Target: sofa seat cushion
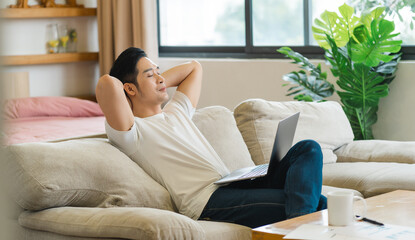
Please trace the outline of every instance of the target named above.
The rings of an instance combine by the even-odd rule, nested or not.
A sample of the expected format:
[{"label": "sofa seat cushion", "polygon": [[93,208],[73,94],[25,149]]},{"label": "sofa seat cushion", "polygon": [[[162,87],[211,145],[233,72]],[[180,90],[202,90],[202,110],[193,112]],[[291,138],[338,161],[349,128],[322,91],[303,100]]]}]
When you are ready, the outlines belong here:
[{"label": "sofa seat cushion", "polygon": [[10,184],[16,196],[17,203],[26,210],[39,210],[52,207],[67,206],[96,207],[127,206],[150,207],[173,210],[171,198],[167,190],[156,182],[123,153],[109,143],[107,139],[81,139],[55,143],[28,143],[9,146],[7,150],[8,156],[5,160],[7,170],[10,175]]},{"label": "sofa seat cushion", "polygon": [[408,163],[415,163],[415,141],[408,142],[398,141],[376,140],[361,140],[359,141],[355,141],[343,146],[334,153],[338,156],[338,162],[385,162]]},{"label": "sofa seat cushion", "polygon": [[9,238],[5,238],[3,239],[18,240],[24,240],[22,239],[31,240],[98,240],[96,239],[103,240],[121,240],[118,238],[107,238],[81,237],[65,235],[49,232],[31,229],[21,226],[16,219],[13,226],[7,226],[9,231],[10,233],[11,231],[11,237]]},{"label": "sofa seat cushion", "polygon": [[235,108],[234,113],[237,124],[247,145],[253,160],[257,165],[267,163],[271,155],[272,148],[277,128],[279,121],[297,112],[301,112],[298,123],[293,143],[307,139],[312,139],[318,142],[322,148],[323,154],[323,163],[330,163],[335,162],[337,158],[333,150],[345,144],[353,141],[354,137],[350,124],[344,112],[339,104],[332,101],[319,103],[293,102],[278,102],[268,101],[261,99],[250,99],[241,103]]},{"label": "sofa seat cushion", "polygon": [[410,190],[415,191],[415,164],[393,163],[356,162],[350,163],[339,163],[327,164],[323,166],[323,184],[325,185],[337,187],[354,189],[362,193],[365,198],[381,194],[400,189],[405,190]]},{"label": "sofa seat cushion", "polygon": [[101,208],[59,207],[61,208],[53,208],[35,212],[26,211],[20,215],[19,220],[20,225],[32,229],[50,232],[65,235],[84,237],[109,238],[140,239],[205,239],[205,233],[202,227],[195,221],[183,215],[171,211],[148,208],[126,208],[128,207]]},{"label": "sofa seat cushion", "polygon": [[232,112],[227,108],[220,106],[212,106],[196,110],[192,120],[212,146],[230,171],[246,167],[255,166],[252,160],[247,147],[237,126]]},{"label": "sofa seat cushion", "polygon": [[252,240],[252,232],[251,228],[244,226],[231,223],[222,222],[206,221],[197,221],[205,231],[207,240],[219,240],[223,239],[230,240]]}]

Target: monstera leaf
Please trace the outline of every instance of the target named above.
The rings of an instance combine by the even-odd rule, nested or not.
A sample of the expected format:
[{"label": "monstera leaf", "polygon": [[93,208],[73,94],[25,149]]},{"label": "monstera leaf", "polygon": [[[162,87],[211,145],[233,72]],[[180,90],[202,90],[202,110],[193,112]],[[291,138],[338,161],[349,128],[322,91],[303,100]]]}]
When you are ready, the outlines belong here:
[{"label": "monstera leaf", "polygon": [[277,51],[285,55],[295,61],[293,63],[300,65],[300,69],[301,68],[312,73],[310,74],[325,80],[327,77],[327,73],[321,71],[321,67],[320,63],[317,67],[313,64],[305,57],[299,53],[295,52],[291,48],[287,47],[282,47],[277,50]]},{"label": "monstera leaf", "polygon": [[359,63],[364,63],[365,65],[373,67],[378,65],[382,62],[389,62],[394,58],[387,53],[394,53],[398,52],[401,48],[402,40],[392,40],[392,38],[400,34],[391,34],[394,30],[394,23],[384,19],[377,20],[376,19],[371,22],[370,34],[366,27],[362,26],[356,29],[357,34],[359,39],[365,39],[361,36],[366,36],[365,42],[361,43],[352,43],[351,48],[352,53],[351,58],[354,62]]},{"label": "monstera leaf", "polygon": [[337,21],[339,17],[338,17],[337,13],[328,11],[326,9],[320,16],[322,20],[316,18],[314,22],[316,26],[312,26],[313,35],[315,40],[316,40],[320,47],[324,49],[329,49],[329,45],[326,41],[326,34],[330,35],[336,42],[338,46],[344,46],[348,43],[347,35],[339,33],[337,33],[338,25]]},{"label": "monstera leaf", "polygon": [[367,29],[370,29],[372,21],[376,19],[381,19],[383,18],[382,14],[383,14],[386,8],[384,7],[377,7],[369,13],[363,13],[361,17],[361,22],[365,25]]},{"label": "monstera leaf", "polygon": [[338,48],[334,40],[330,36],[326,35],[328,44],[330,45],[330,49],[326,50],[325,55],[325,57],[328,62],[332,66],[331,69],[333,76],[338,77],[341,73],[343,68],[344,69],[345,69],[349,67],[351,63],[346,47]]},{"label": "monstera leaf", "polygon": [[336,43],[337,47],[343,47],[349,42],[350,38],[354,38],[353,34],[356,27],[360,25],[360,18],[353,15],[355,9],[345,4],[338,8],[343,18],[341,18],[334,12],[326,11],[321,14],[321,19],[315,19],[315,26],[312,27],[313,35],[319,46],[325,49],[329,49],[331,47],[327,42],[326,35],[329,35]]},{"label": "monstera leaf", "polygon": [[373,72],[373,69],[363,64],[354,63],[353,69],[346,66],[344,67],[337,83],[341,89],[345,90],[344,92],[338,91],[337,92],[340,97],[343,104],[343,108],[350,122],[356,140],[367,139],[373,139],[372,127],[377,121],[377,115],[379,99],[388,95],[388,85],[383,83],[385,78],[380,76],[379,73]]},{"label": "monstera leaf", "polygon": [[384,79],[375,72],[371,72],[371,68],[363,64],[355,63],[352,68],[344,69],[337,83],[344,92],[338,91],[340,97],[343,104],[348,107],[355,108],[361,108],[373,106],[377,106],[380,98],[388,95],[388,87],[385,83],[384,85],[379,85]]},{"label": "monstera leaf", "polygon": [[377,122],[377,116],[378,106],[371,107],[367,107],[363,110],[362,108],[359,109],[343,106],[343,109],[350,122],[355,139],[355,140],[368,139],[373,139],[372,125]]},{"label": "monstera leaf", "polygon": [[[287,97],[294,95],[294,99],[301,101],[321,101],[325,98],[331,96],[334,91],[334,86],[326,80],[327,76],[327,73],[321,71],[321,66],[320,64],[316,66],[313,64],[305,57],[299,53],[295,52],[289,47],[283,47],[277,50],[277,51],[285,55],[290,58],[303,69],[311,73],[308,76],[305,71],[301,70],[298,72],[292,72],[283,76],[284,81],[285,80],[296,86],[291,87],[288,91]],[[284,84],[284,86],[291,85],[289,84]]]},{"label": "monstera leaf", "polygon": [[395,77],[395,76],[397,69],[398,64],[401,58],[402,53],[397,53],[399,54],[391,54],[391,55],[393,59],[390,61],[386,63],[385,62],[381,62],[379,65],[372,68],[372,71],[375,72],[379,73],[383,78],[384,76],[384,81],[380,84],[390,84],[393,80]]},{"label": "monstera leaf", "polygon": [[[301,70],[297,72],[292,72],[283,76],[283,79],[295,85],[288,90],[288,96],[296,95],[294,99],[301,100],[305,100],[310,99],[317,101],[321,101],[325,98],[330,96],[334,93],[334,88],[332,84],[324,80],[319,79],[315,76],[311,75],[308,76],[305,71]],[[306,96],[310,96],[307,99]]]},{"label": "monstera leaf", "polygon": [[350,40],[350,38],[354,38],[356,40],[354,37],[354,29],[360,25],[361,25],[360,20],[361,19],[353,15],[354,13],[354,8],[347,5],[348,4],[343,4],[343,5],[339,7],[339,11],[343,18],[339,18],[339,22],[342,23],[338,26],[340,27],[340,31],[343,32],[347,33],[347,39]]}]

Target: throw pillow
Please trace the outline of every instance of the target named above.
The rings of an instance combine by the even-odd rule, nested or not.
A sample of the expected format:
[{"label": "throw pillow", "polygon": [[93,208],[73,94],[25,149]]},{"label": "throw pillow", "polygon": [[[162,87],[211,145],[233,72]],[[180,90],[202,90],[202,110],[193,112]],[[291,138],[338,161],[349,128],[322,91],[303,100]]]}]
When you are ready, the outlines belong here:
[{"label": "throw pillow", "polygon": [[333,152],[336,148],[353,141],[354,136],[349,122],[340,105],[336,102],[309,103],[303,102],[280,102],[268,101],[261,99],[250,99],[243,102],[236,107],[234,111],[235,119],[250,152],[253,160],[257,165],[269,162],[277,127],[279,121],[299,111],[300,115],[293,143],[307,139],[313,139],[319,143],[323,152],[323,163],[332,163],[336,161],[336,156]]},{"label": "throw pillow", "polygon": [[239,131],[232,113],[229,109],[221,106],[213,106],[200,109],[196,111],[193,117],[193,121],[218,154],[230,171],[232,171],[240,168],[254,166],[254,164],[252,160],[247,147]]},{"label": "throw pillow", "polygon": [[47,208],[65,206],[94,207],[130,206],[139,207],[149,207],[173,210],[172,202],[168,191],[157,183],[136,164],[124,154],[110,144],[107,139],[81,139],[54,143],[31,143],[12,145],[7,148],[8,156],[5,165],[9,176],[17,203],[22,207],[29,210],[39,210]]},{"label": "throw pillow", "polygon": [[104,116],[97,102],[70,97],[60,97],[34,97],[10,99],[6,100],[4,106],[4,110],[3,110],[5,119],[13,119],[33,117],[44,117],[48,116],[69,117],[85,117]]}]

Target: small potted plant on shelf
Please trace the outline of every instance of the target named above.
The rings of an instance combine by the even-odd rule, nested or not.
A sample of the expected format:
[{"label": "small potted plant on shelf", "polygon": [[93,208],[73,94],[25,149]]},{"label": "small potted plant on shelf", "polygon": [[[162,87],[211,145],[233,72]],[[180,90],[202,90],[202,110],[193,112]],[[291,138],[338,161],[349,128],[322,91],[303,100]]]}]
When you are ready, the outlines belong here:
[{"label": "small potted plant on shelf", "polygon": [[401,53],[400,52],[402,41],[393,39],[400,33],[393,33],[395,27],[393,22],[384,19],[384,7],[379,7],[368,13],[363,13],[360,18],[354,14],[354,8],[345,4],[339,7],[340,16],[334,12],[325,11],[320,15],[321,19],[316,19],[312,28],[314,38],[325,53],[325,58],[330,66],[333,75],[340,90],[335,90],[334,85],[327,81],[327,73],[321,71],[321,65],[316,66],[303,56],[287,47],[276,50],[294,60],[294,63],[299,64],[303,70],[284,75],[283,79],[293,85],[288,91],[288,95],[294,95],[295,100],[306,101],[324,101],[336,91],[340,97],[343,108],[351,124],[356,140],[363,139],[373,139],[372,126],[377,120],[377,115],[379,99],[388,95],[389,90],[388,85],[394,79]]}]

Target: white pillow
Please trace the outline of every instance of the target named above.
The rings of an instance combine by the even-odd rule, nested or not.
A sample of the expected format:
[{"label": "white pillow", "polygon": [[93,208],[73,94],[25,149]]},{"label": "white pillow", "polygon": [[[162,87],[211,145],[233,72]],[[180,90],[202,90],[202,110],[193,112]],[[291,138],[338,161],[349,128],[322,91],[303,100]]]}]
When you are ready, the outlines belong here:
[{"label": "white pillow", "polygon": [[16,201],[22,208],[30,210],[41,210],[47,208],[67,206],[86,207],[150,207],[170,210],[174,209],[169,193],[128,157],[109,143],[107,139],[80,139],[55,143],[29,143],[12,145],[7,147],[8,156],[3,163],[2,167],[6,168],[9,175],[10,185],[15,192]]},{"label": "white pillow", "polygon": [[246,167],[254,166],[254,162],[252,160],[247,147],[239,131],[232,113],[229,109],[221,106],[213,106],[200,109],[196,111],[192,119],[195,124],[212,146],[216,152],[230,171]]},{"label": "white pillow", "polygon": [[323,163],[330,163],[336,162],[337,158],[333,151],[337,148],[353,141],[354,137],[350,124],[345,114],[340,105],[336,102],[331,101],[319,103],[309,102],[297,102],[293,101],[287,102],[280,102],[268,101],[261,99],[249,99],[239,104],[234,110],[234,114],[238,127],[242,134],[250,152],[253,160],[257,165],[269,162],[277,127],[279,121],[297,112],[300,112],[299,121],[293,143],[293,145],[299,141],[307,139],[312,139],[318,142],[322,148],[323,154]]}]

